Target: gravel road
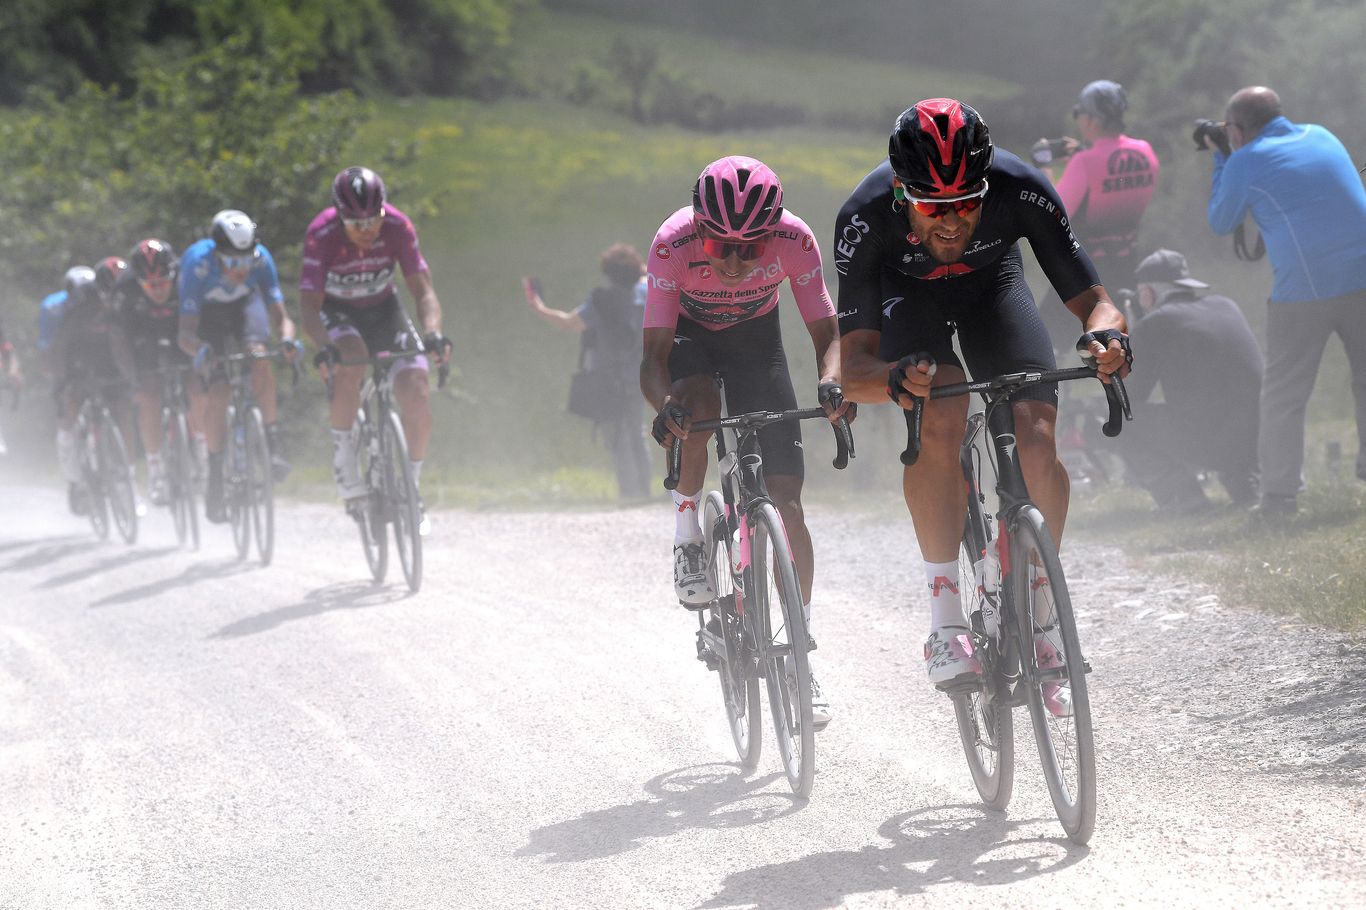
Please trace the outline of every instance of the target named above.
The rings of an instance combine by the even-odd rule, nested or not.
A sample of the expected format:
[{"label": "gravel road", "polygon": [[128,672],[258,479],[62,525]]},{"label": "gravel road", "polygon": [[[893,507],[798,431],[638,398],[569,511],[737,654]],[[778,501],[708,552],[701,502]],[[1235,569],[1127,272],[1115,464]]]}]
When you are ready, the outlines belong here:
[{"label": "gravel road", "polygon": [[810,509],[819,562],[814,624],[819,672],[838,714],[817,740],[818,775],[810,802],[794,801],[779,771],[767,719],[765,757],[748,777],[736,766],[714,679],[693,657],[693,616],[671,605],[668,508],[549,513],[438,511],[423,592],[369,584],[353,528],[337,506],[282,505],[276,565],[265,570],[233,559],[226,530],[211,527],[201,553],[177,549],[165,514],[153,513],[137,546],[97,542],[55,489],[0,486],[0,908],[163,907],[787,908],[961,906],[971,899],[992,907],[1366,906],[1366,643],[1239,608],[1193,582],[1141,574],[1113,550],[1074,539],[1064,553],[1089,661],[1098,750],[1099,820],[1089,849],[1068,844],[1051,810],[1024,714],[1017,715],[1017,794],[1005,815],[981,809],[961,754],[949,702],[926,684],[919,650],[928,619],[915,540],[905,517]]}]

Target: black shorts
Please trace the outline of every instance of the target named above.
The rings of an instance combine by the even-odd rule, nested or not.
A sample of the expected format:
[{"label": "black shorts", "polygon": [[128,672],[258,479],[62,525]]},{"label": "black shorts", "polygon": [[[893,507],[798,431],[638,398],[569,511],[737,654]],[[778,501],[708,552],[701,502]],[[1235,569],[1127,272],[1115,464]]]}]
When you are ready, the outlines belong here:
[{"label": "black shorts", "polygon": [[202,307],[196,332],[197,336],[212,347],[215,353],[221,355],[228,353],[227,340],[232,339],[244,347],[253,344],[265,344],[269,339],[269,322],[264,301],[259,295],[254,294],[236,301],[208,304]]},{"label": "black shorts", "polygon": [[[737,414],[758,410],[784,410],[796,408],[796,398],[783,349],[777,308],[762,316],[715,331],[701,327],[690,319],[680,317],[669,361],[670,377],[675,381],[698,375],[721,373],[724,379],[728,414]],[[788,421],[763,427],[758,433],[766,474],[805,477],[800,423],[796,421]]]},{"label": "black shorts", "polygon": [[[380,303],[363,307],[355,307],[329,298],[323,302],[321,316],[330,340],[335,342],[338,338],[349,335],[359,337],[371,355],[384,352],[421,351],[423,344],[417,330],[395,294]],[[419,357],[404,363],[404,369],[414,368],[426,370],[427,366],[425,357]]]},{"label": "black shorts", "polygon": [[[1016,250],[985,271],[947,279],[918,279],[885,269],[882,282],[883,306],[879,357],[891,363],[911,353],[928,352],[939,362],[965,367],[953,349],[953,337],[956,331],[969,377],[979,381],[1004,373],[1057,368],[1049,336],[1024,276],[1021,258]],[[1013,397],[1058,404],[1057,383],[1032,385]]]}]

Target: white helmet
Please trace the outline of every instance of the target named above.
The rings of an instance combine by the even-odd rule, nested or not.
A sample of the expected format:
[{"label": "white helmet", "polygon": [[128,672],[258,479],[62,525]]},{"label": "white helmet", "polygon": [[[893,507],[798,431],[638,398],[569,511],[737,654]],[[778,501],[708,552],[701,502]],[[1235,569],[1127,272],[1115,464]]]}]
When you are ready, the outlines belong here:
[{"label": "white helmet", "polygon": [[211,235],[217,251],[229,255],[241,255],[252,251],[257,243],[255,223],[244,213],[238,210],[222,210],[213,217],[211,225]]}]

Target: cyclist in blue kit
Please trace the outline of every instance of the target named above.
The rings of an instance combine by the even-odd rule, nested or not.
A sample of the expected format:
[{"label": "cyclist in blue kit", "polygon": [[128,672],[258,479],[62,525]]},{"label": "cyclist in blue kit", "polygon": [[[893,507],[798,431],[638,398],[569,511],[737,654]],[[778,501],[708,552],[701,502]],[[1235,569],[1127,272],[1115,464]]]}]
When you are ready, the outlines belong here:
[{"label": "cyclist in blue kit", "polygon": [[[222,210],[213,217],[210,236],[191,245],[182,256],[179,269],[179,344],[184,351],[194,357],[196,369],[201,369],[211,354],[225,354],[228,340],[234,338],[243,349],[264,353],[273,326],[285,347],[287,360],[298,356],[294,324],[286,312],[274,262],[267,248],[257,240],[256,225],[240,210]],[[207,395],[204,431],[209,455],[209,475],[205,498],[206,518],[219,524],[227,520],[222,487],[225,414],[231,392],[223,372],[214,373]],[[275,377],[267,359],[252,363],[252,392],[263,416],[276,480],[282,478],[291,468],[281,455],[278,437]]]}]

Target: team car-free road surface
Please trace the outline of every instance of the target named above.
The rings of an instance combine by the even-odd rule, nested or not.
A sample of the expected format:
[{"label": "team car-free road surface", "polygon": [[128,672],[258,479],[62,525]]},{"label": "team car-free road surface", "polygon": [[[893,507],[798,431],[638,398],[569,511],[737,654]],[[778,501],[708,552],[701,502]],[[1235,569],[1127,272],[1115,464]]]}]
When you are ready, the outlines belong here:
[{"label": "team car-free road surface", "polygon": [[1045,791],[1025,712],[1017,713],[1017,793],[1006,815],[981,809],[960,752],[949,702],[922,679],[923,576],[908,519],[815,505],[809,515],[818,553],[815,664],[838,716],[818,738],[818,775],[810,803],[794,801],[780,773],[766,714],[764,758],[749,776],[736,767],[715,680],[694,658],[694,617],[671,603],[668,506],[555,513],[437,511],[422,593],[369,583],[354,530],[338,506],[281,504],[275,565],[267,569],[234,560],[226,528],[208,527],[201,553],[177,549],[165,511],[153,509],[137,547],[97,542],[55,489],[7,486],[0,498],[0,908],[166,907],[789,908],[869,907],[1360,906],[1366,903],[1366,655],[1363,643],[1219,603],[1209,591],[1173,578],[1141,577],[1112,550],[1074,540],[1064,549],[1091,674],[1099,763],[1099,820],[1089,849],[1064,841]]}]

